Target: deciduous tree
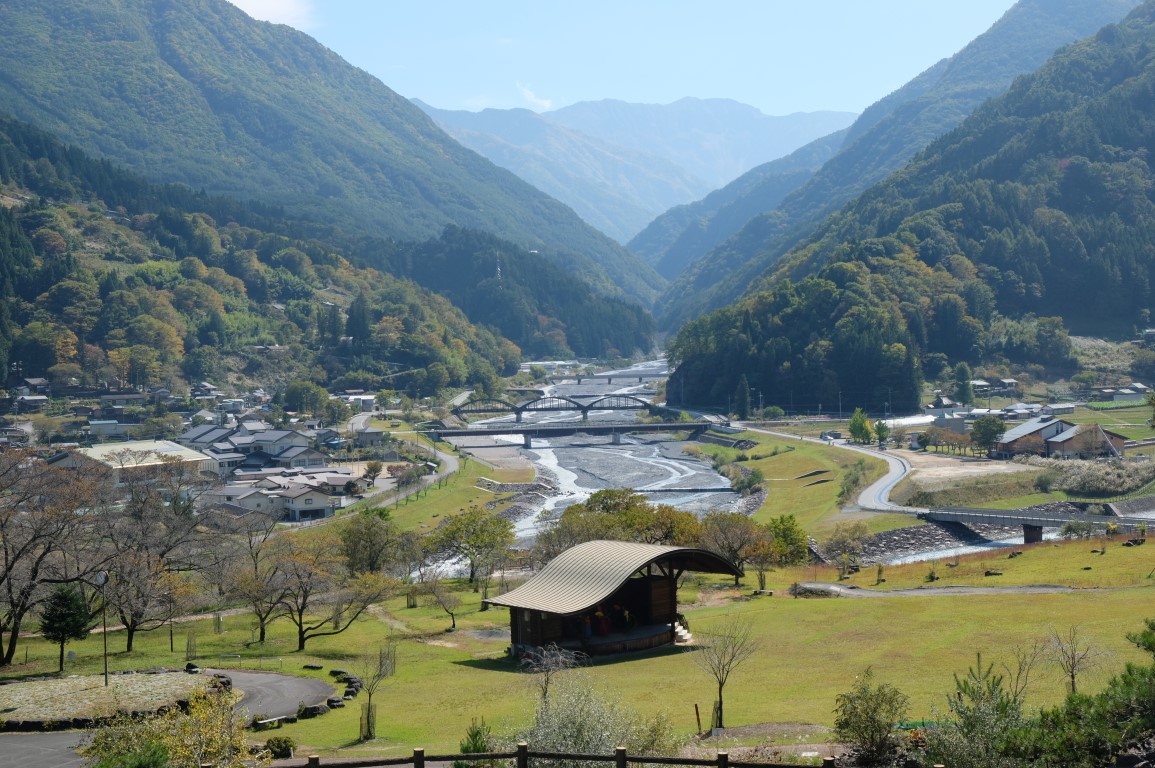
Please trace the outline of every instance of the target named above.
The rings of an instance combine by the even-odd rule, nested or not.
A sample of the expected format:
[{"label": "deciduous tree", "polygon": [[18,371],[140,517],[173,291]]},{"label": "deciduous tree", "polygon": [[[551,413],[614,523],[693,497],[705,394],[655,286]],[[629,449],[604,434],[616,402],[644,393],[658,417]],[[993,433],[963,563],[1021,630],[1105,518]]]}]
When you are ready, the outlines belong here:
[{"label": "deciduous tree", "polygon": [[699,633],[699,643],[692,649],[692,657],[696,665],[714,680],[717,687],[716,715],[714,727],[724,727],[724,716],[723,697],[724,687],[735,670],[739,667],[757,651],[759,646],[749,622],[735,618],[730,618],[720,625]]}]

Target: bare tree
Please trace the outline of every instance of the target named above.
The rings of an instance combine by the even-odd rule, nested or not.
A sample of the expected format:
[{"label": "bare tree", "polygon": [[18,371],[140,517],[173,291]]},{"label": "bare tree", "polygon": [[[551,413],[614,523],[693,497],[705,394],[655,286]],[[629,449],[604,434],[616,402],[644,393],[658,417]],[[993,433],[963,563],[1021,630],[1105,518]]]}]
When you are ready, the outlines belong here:
[{"label": "bare tree", "polygon": [[106,468],[93,462],[84,462],[72,469],[42,461],[31,451],[9,450],[0,453],[0,647],[0,667],[13,663],[18,639],[24,620],[50,593],[54,584],[84,581],[103,566],[105,554],[96,547],[92,530],[97,516],[91,512],[105,508],[111,483]]},{"label": "bare tree", "polygon": [[758,650],[759,644],[753,633],[751,624],[747,621],[735,618],[731,618],[711,631],[698,634],[701,640],[692,650],[694,661],[701,670],[713,678],[717,686],[716,716],[714,726],[719,728],[724,727],[723,706],[723,690],[731,674]]},{"label": "bare tree", "polygon": [[1012,658],[1010,663],[1003,662],[1002,666],[1008,686],[1008,692],[1016,704],[1021,707],[1030,683],[1030,678],[1036,667],[1046,654],[1048,644],[1039,640],[1035,640],[1029,645],[1017,645],[1011,650]]},{"label": "bare tree", "polygon": [[548,703],[549,691],[554,677],[559,673],[585,664],[588,660],[588,656],[580,652],[568,650],[560,647],[553,642],[548,645],[532,649],[526,652],[522,658],[521,664],[527,671],[537,674],[537,684],[541,693],[543,703]]},{"label": "bare tree", "polygon": [[374,652],[361,656],[353,666],[355,672],[361,680],[367,700],[363,708],[363,714],[360,735],[362,742],[376,738],[376,713],[372,701],[373,696],[384,682],[396,673],[396,640],[391,636],[384,646],[380,647]]},{"label": "bare tree", "polygon": [[[703,547],[728,559],[738,567],[742,567],[749,558],[750,552],[760,537],[758,525],[748,516],[740,512],[732,512],[721,510],[712,510],[702,518],[700,534]],[[740,579],[736,574],[734,584],[738,586]]]},{"label": "bare tree", "polygon": [[1062,670],[1069,684],[1070,693],[1077,693],[1077,676],[1097,665],[1102,653],[1094,648],[1082,634],[1077,625],[1071,625],[1065,635],[1052,628],[1049,641],[1050,648],[1058,665]]},{"label": "bare tree", "polygon": [[440,574],[436,574],[426,582],[426,588],[435,601],[451,618],[451,631],[456,630],[456,622],[455,615],[462,602],[460,596],[441,578]]},{"label": "bare tree", "polygon": [[265,642],[268,624],[285,614],[284,601],[288,587],[281,554],[284,545],[275,535],[277,521],[273,516],[258,512],[252,512],[233,521],[233,528],[239,534],[232,539],[238,546],[234,565],[228,569],[227,593],[247,604],[257,621],[259,642]]}]

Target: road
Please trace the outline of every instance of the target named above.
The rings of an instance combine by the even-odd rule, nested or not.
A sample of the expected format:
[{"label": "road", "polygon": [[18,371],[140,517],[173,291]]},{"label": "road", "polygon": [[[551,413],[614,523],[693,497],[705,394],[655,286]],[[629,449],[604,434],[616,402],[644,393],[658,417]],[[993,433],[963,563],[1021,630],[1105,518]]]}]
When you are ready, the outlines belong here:
[{"label": "road", "polygon": [[[929,510],[904,506],[892,503],[889,497],[892,490],[911,470],[911,465],[906,459],[887,451],[853,445],[843,441],[829,441],[818,438],[802,437],[801,440],[824,445],[832,445],[886,461],[888,466],[887,473],[881,478],[860,492],[856,503],[863,510],[892,513],[919,514]],[[799,439],[798,435],[746,426],[749,430],[792,440]]]}]

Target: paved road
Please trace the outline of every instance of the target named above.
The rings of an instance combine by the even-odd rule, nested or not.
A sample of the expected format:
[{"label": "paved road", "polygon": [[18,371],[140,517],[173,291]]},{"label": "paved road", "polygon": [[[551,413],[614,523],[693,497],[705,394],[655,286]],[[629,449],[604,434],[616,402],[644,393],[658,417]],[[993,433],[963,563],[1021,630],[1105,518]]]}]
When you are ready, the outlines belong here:
[{"label": "paved road", "polygon": [[[237,706],[246,709],[250,716],[278,717],[296,714],[300,701],[310,705],[324,702],[326,698],[335,694],[335,689],[324,681],[313,678],[296,677],[274,673],[231,670],[206,670],[206,672],[221,671],[232,678],[234,687],[245,694]],[[88,762],[74,751],[88,735],[84,732],[70,731],[55,733],[0,733],[0,768],[79,768]]]},{"label": "paved road", "polygon": [[861,598],[885,598],[968,595],[1015,594],[1049,594],[1073,592],[1074,588],[1056,585],[1028,585],[993,587],[967,586],[919,587],[906,589],[884,590],[866,589],[858,586],[824,582],[800,582],[798,588],[826,592],[840,597]]}]

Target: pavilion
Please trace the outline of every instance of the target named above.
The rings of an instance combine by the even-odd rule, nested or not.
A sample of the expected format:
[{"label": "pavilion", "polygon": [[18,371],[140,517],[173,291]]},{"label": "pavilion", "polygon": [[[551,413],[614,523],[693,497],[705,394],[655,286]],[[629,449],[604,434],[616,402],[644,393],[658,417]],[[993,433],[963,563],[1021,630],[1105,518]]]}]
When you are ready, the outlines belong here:
[{"label": "pavilion", "polygon": [[485,602],[510,608],[511,653],[518,655],[529,649],[553,644],[593,655],[641,650],[674,643],[678,629],[677,580],[686,571],[742,576],[741,569],[723,557],[705,550],[684,547],[601,540],[580,544],[556,556],[538,574],[514,590]]}]

